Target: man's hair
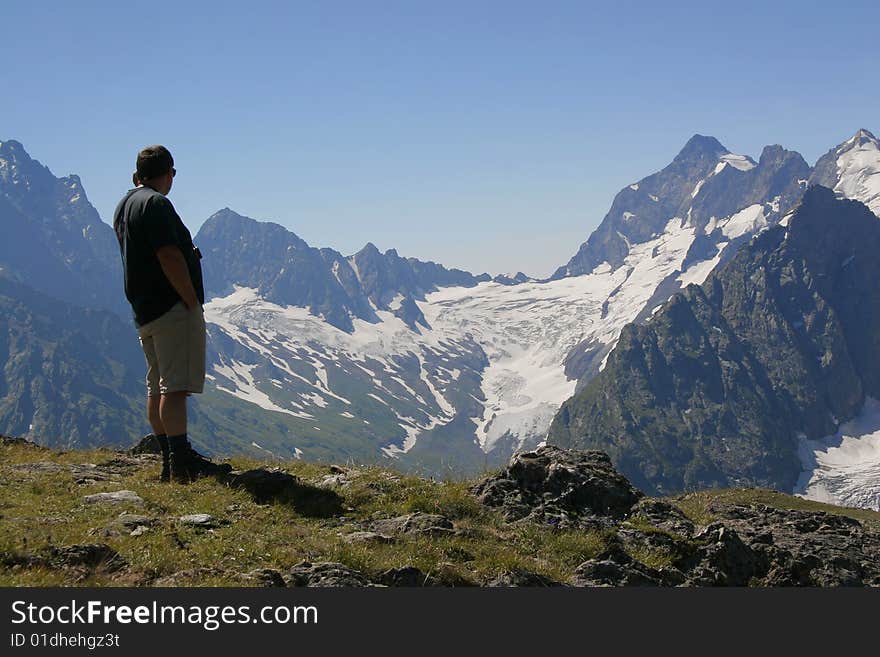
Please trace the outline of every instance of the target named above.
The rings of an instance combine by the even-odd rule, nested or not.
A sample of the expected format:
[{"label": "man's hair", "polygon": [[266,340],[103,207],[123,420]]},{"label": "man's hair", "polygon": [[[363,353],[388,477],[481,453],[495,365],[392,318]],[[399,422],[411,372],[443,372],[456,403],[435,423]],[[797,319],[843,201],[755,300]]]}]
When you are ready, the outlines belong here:
[{"label": "man's hair", "polygon": [[138,179],[143,182],[168,173],[173,168],[174,162],[172,156],[168,149],[161,145],[153,145],[142,149],[138,154],[136,162],[136,174]]}]

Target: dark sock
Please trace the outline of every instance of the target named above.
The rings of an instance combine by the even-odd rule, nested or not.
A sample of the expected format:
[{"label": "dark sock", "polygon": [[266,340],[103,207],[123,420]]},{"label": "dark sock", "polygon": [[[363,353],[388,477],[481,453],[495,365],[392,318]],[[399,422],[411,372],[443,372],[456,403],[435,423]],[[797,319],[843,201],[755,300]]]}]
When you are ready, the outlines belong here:
[{"label": "dark sock", "polygon": [[154,439],[155,443],[160,449],[160,450],[164,455],[168,449],[168,445],[167,436],[164,434],[157,434],[153,433],[149,435]]},{"label": "dark sock", "polygon": [[187,433],[175,436],[168,436],[169,445],[172,450],[177,450],[186,448],[188,446]]}]

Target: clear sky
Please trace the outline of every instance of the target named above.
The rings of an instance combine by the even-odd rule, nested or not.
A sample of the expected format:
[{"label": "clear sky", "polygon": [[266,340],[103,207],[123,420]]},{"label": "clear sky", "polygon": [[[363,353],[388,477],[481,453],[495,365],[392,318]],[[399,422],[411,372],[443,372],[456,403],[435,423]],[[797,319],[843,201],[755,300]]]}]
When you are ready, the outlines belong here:
[{"label": "clear sky", "polygon": [[16,139],[57,175],[80,174],[89,197],[106,222],[129,181],[139,147],[164,142],[175,156],[178,175],[171,197],[193,234],[211,213],[226,206],[251,217],[282,223],[311,244],[353,253],[369,241],[384,249],[478,272],[520,271],[543,276],[567,261],[607,211],[617,190],[665,166],[693,133],[715,136],[731,150],[757,157],[765,144],[778,143],[802,153],[810,163],[862,127],[880,133],[880,2],[588,2],[373,1],[345,2],[57,2],[8,0],[1,7],[3,62],[0,72],[0,140]]}]

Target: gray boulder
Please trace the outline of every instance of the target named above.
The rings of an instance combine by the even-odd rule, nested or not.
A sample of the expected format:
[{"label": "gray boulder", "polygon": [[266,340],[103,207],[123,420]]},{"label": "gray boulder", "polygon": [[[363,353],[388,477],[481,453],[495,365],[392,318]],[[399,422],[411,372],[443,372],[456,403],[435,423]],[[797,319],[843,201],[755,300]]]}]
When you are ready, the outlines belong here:
[{"label": "gray boulder", "polygon": [[221,523],[215,517],[205,513],[199,513],[197,514],[191,514],[182,516],[178,518],[178,522],[183,525],[204,528],[217,528]]},{"label": "gray boulder", "polygon": [[51,547],[46,550],[44,560],[47,565],[54,568],[86,568],[90,570],[100,569],[107,572],[113,572],[123,569],[126,565],[125,560],[112,548],[105,544],[78,544],[59,547]]},{"label": "gray boulder", "polygon": [[386,519],[374,520],[370,526],[373,531],[379,534],[390,536],[409,534],[440,536],[452,534],[454,530],[452,522],[444,516],[436,514],[429,514],[417,512],[412,514]]},{"label": "gray boulder", "polygon": [[148,434],[142,438],[139,442],[128,450],[130,454],[136,455],[143,454],[161,454],[161,448],[157,438],[152,434]]},{"label": "gray boulder", "polygon": [[753,583],[764,586],[880,586],[880,533],[849,517],[821,512],[782,510],[759,504],[749,506],[717,504],[709,508],[720,522],[734,530],[754,556],[755,568]]},{"label": "gray boulder", "polygon": [[259,586],[271,588],[286,587],[286,583],[281,573],[275,569],[267,568],[260,568],[245,574],[243,577],[246,581],[253,582]]},{"label": "gray boulder", "polygon": [[393,541],[392,537],[374,532],[366,531],[356,531],[344,535],[343,538],[347,543],[389,543]]},{"label": "gray boulder", "polygon": [[742,540],[735,530],[720,523],[713,523],[694,536],[694,540],[702,544],[695,553],[683,563],[688,572],[687,581],[688,585],[709,586],[746,586],[761,569],[760,559]]},{"label": "gray boulder", "polygon": [[385,571],[380,574],[377,579],[380,584],[391,587],[416,587],[431,586],[435,584],[435,580],[419,569],[413,566],[405,566],[401,568],[393,568]]},{"label": "gray boulder", "polygon": [[561,583],[540,574],[516,568],[504,572],[489,581],[485,586],[492,587],[555,587],[562,586]]},{"label": "gray boulder", "polygon": [[84,496],[83,500],[87,504],[112,504],[127,503],[134,504],[139,506],[144,504],[144,500],[133,491],[127,490],[122,490],[118,491],[100,493]]},{"label": "gray boulder", "polygon": [[670,503],[662,500],[647,498],[643,498],[630,510],[633,516],[645,518],[654,527],[685,536],[692,536],[695,529],[694,525],[682,511]]},{"label": "gray boulder", "polygon": [[157,519],[142,515],[122,512],[116,519],[116,523],[128,528],[133,529],[140,526],[151,526],[157,524]]},{"label": "gray boulder", "polygon": [[363,587],[371,585],[368,579],[360,572],[340,563],[331,562],[311,563],[307,561],[303,561],[292,567],[289,573],[289,582],[291,586],[304,587]]},{"label": "gray boulder", "polygon": [[562,524],[568,524],[580,518],[599,517],[619,519],[625,517],[642,495],[629,481],[615,470],[608,456],[602,452],[565,449],[553,446],[544,446],[534,451],[515,454],[506,469],[474,486],[472,491],[484,505],[500,509],[508,521],[525,519]]},{"label": "gray boulder", "polygon": [[655,586],[663,585],[663,575],[658,571],[638,562],[617,546],[613,546],[601,554],[579,565],[570,581],[572,586],[581,587]]}]

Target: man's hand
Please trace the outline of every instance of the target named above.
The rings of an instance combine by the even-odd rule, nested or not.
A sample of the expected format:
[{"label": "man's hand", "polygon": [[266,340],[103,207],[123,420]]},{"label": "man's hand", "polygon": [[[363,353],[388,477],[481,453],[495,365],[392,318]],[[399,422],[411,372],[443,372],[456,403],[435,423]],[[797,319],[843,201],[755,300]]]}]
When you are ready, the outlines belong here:
[{"label": "man's hand", "polygon": [[163,272],[188,309],[192,310],[200,304],[191,279],[184,256],[177,245],[167,245],[157,249],[156,254]]}]

